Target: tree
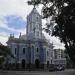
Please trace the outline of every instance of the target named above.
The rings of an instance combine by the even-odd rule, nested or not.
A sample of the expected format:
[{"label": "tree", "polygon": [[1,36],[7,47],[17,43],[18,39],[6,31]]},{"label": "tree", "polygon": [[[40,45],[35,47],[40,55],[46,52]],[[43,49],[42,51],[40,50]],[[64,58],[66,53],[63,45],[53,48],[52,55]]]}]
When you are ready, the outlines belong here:
[{"label": "tree", "polygon": [[0,45],[0,56],[2,56],[6,57],[7,55],[11,55],[10,49],[6,46],[2,45]]},{"label": "tree", "polygon": [[[28,4],[36,5],[43,4],[42,13],[43,11],[43,18],[50,18],[48,17],[52,16],[52,20],[55,20],[56,26],[54,23],[53,34],[53,35],[58,36],[60,38],[61,42],[63,42],[65,45],[65,47],[67,51],[66,51],[68,54],[71,60],[75,63],[75,38],[74,34],[75,30],[75,0],[31,0],[33,1],[28,1]],[[47,24],[47,32],[50,32],[48,31],[50,28],[50,24]]]},{"label": "tree", "polygon": [[1,44],[0,45],[0,67],[2,67],[2,65],[5,60],[6,57],[7,59],[7,55],[8,56],[14,57],[11,53],[9,48],[8,47]]}]

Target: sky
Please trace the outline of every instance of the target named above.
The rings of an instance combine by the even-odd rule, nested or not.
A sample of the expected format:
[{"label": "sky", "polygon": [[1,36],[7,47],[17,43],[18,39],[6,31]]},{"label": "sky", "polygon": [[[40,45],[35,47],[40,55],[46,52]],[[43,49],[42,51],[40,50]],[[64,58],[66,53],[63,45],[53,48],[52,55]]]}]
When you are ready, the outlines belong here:
[{"label": "sky", "polygon": [[[28,14],[30,13],[33,8],[33,6],[27,4],[27,1],[29,0],[0,0],[0,42],[5,45],[6,45],[6,43],[8,39],[8,36],[9,38],[10,34],[14,34],[15,37],[18,37],[21,31],[22,35],[26,34],[26,31],[27,19],[26,19]],[[48,40],[54,44],[55,48],[60,48],[64,49],[64,44],[60,43],[60,40],[57,38],[49,36],[46,32],[43,31],[44,34]],[[41,14],[41,8],[42,6],[41,5],[37,7],[38,12]],[[46,21],[44,19],[43,21],[43,25],[44,25]]]}]

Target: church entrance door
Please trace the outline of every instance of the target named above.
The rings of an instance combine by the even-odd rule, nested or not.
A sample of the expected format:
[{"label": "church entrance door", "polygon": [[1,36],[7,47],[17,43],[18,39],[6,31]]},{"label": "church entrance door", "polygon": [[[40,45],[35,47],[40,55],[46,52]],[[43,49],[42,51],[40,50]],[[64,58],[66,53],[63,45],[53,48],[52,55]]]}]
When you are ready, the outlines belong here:
[{"label": "church entrance door", "polygon": [[40,62],[37,58],[35,61],[35,68],[38,68],[36,69],[40,68]]},{"label": "church entrance door", "polygon": [[25,60],[23,58],[22,63],[22,69],[25,69]]},{"label": "church entrance door", "polygon": [[49,66],[49,61],[47,61],[47,69]]}]

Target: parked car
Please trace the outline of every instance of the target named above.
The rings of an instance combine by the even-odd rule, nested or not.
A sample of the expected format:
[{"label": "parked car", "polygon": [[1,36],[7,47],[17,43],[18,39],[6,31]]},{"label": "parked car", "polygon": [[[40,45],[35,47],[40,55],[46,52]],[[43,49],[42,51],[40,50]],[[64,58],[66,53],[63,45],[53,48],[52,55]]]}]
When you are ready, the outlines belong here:
[{"label": "parked car", "polygon": [[64,66],[57,66],[56,69],[56,71],[60,71],[65,70]]}]

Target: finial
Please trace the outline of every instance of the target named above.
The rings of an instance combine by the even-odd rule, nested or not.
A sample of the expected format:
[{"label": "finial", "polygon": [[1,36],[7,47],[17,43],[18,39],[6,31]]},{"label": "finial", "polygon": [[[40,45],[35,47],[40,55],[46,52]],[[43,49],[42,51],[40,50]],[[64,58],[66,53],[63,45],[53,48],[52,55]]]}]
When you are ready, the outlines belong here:
[{"label": "finial", "polygon": [[34,8],[36,7],[35,0],[33,0],[33,4]]},{"label": "finial", "polygon": [[35,9],[35,5],[34,3],[34,7]]},{"label": "finial", "polygon": [[11,33],[9,38],[13,38],[15,36],[12,34]]},{"label": "finial", "polygon": [[21,36],[21,31],[19,36],[20,38]]},{"label": "finial", "polygon": [[20,31],[20,35],[21,37],[21,33]]},{"label": "finial", "polygon": [[10,34],[10,38],[12,35],[13,34]]},{"label": "finial", "polygon": [[14,34],[13,32],[13,36],[14,38]]}]

